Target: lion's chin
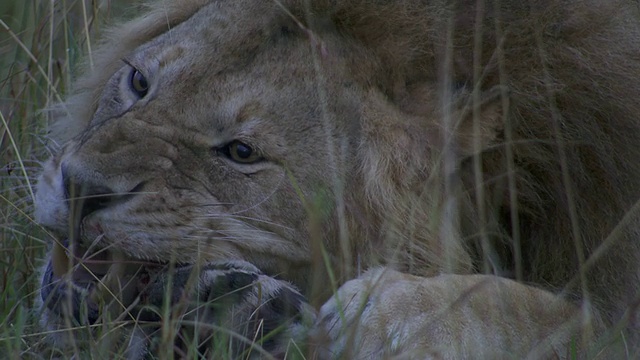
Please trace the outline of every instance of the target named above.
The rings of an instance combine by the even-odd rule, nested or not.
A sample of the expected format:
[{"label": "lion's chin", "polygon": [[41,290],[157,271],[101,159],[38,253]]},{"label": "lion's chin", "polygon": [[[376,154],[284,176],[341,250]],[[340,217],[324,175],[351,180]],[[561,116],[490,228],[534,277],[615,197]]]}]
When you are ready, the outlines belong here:
[{"label": "lion's chin", "polygon": [[69,246],[68,241],[55,243],[42,277],[41,297],[44,305],[49,311],[60,317],[70,317],[76,320],[81,324],[91,324],[96,322],[105,309],[109,309],[113,316],[127,312],[134,306],[140,292],[149,282],[150,274],[158,271],[163,267],[161,264],[145,262],[128,257],[119,252],[103,249],[93,252],[76,245]]}]

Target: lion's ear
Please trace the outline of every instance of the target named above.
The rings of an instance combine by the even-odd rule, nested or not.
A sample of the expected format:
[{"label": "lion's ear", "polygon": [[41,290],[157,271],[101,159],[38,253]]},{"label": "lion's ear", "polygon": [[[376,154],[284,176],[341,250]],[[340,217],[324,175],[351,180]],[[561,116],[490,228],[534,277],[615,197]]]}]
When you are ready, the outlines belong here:
[{"label": "lion's ear", "polygon": [[463,158],[481,153],[502,139],[504,132],[504,120],[503,116],[509,103],[507,89],[500,85],[474,95],[466,86],[460,86],[447,95],[443,95],[442,87],[437,83],[424,82],[406,87],[396,87],[393,101],[402,113],[422,119],[428,131],[437,133],[432,138],[438,139],[438,146],[452,145],[451,149],[456,152],[458,156]]},{"label": "lion's ear", "polygon": [[509,103],[508,90],[503,86],[496,86],[476,96],[471,95],[465,96],[458,100],[464,102],[452,113],[453,127],[453,132],[457,150],[461,156],[466,157],[478,154],[495,145],[499,141],[503,141],[504,127],[505,121],[504,117],[506,114]]},{"label": "lion's ear", "polygon": [[[356,52],[360,58],[353,62],[352,75],[361,74],[368,84],[372,84],[403,113],[410,117],[424,118],[423,128],[437,132],[433,139],[442,138],[444,143],[453,138],[455,152],[461,157],[471,156],[483,151],[495,144],[503,132],[503,115],[508,94],[501,86],[481,90],[479,95],[474,96],[472,81],[474,72],[474,45],[470,42],[476,29],[474,1],[459,0],[449,7],[437,2],[374,1],[354,0],[342,2],[330,2],[332,26],[337,32],[352,39],[362,52]],[[491,56],[488,51],[487,57],[480,60],[481,67],[488,64]],[[486,87],[488,79],[484,79],[478,86]],[[467,84],[462,86],[448,85],[444,83]]]}]

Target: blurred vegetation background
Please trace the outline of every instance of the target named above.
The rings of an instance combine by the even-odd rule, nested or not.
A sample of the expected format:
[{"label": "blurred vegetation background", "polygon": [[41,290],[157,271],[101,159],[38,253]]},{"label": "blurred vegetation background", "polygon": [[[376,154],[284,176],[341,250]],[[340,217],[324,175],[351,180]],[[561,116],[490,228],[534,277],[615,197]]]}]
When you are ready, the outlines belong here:
[{"label": "blurred vegetation background", "polygon": [[1,0],[0,6],[0,359],[49,358],[62,355],[47,354],[42,331],[36,324],[40,315],[32,308],[39,289],[39,268],[43,265],[41,260],[51,243],[44,232],[33,221],[33,199],[41,162],[47,159],[49,152],[57,146],[48,141],[46,129],[50,120],[43,109],[63,99],[73,79],[74,71],[86,56],[90,56],[92,47],[98,41],[101,29],[115,18],[128,17],[139,10],[129,0]]}]

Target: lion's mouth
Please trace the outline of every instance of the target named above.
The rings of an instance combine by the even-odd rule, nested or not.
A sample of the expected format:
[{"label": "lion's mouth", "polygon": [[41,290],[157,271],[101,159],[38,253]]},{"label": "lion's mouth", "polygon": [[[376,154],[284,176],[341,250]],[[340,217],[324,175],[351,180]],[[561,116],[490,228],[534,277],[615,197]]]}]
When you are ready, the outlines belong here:
[{"label": "lion's mouth", "polygon": [[69,244],[69,241],[55,242],[42,280],[41,297],[46,307],[58,315],[72,317],[82,324],[93,324],[107,308],[114,315],[126,313],[134,306],[140,293],[149,282],[150,274],[158,271],[163,265],[130,258],[119,252],[102,249],[92,252],[77,244]]}]

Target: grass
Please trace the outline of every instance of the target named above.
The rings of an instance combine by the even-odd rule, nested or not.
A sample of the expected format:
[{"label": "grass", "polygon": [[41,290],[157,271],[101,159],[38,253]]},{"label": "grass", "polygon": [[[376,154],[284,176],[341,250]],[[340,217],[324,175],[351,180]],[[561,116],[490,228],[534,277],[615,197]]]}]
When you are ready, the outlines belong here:
[{"label": "grass", "polygon": [[2,358],[42,358],[43,336],[36,324],[38,315],[32,311],[39,285],[39,268],[44,254],[51,242],[32,220],[34,187],[39,171],[39,160],[47,159],[48,147],[56,145],[47,143],[46,130],[50,118],[40,110],[58,102],[69,87],[73,72],[82,56],[90,51],[92,43],[103,23],[126,8],[126,1],[83,1],[74,0],[50,1],[30,1],[14,0],[0,2],[0,261],[0,353]]}]

